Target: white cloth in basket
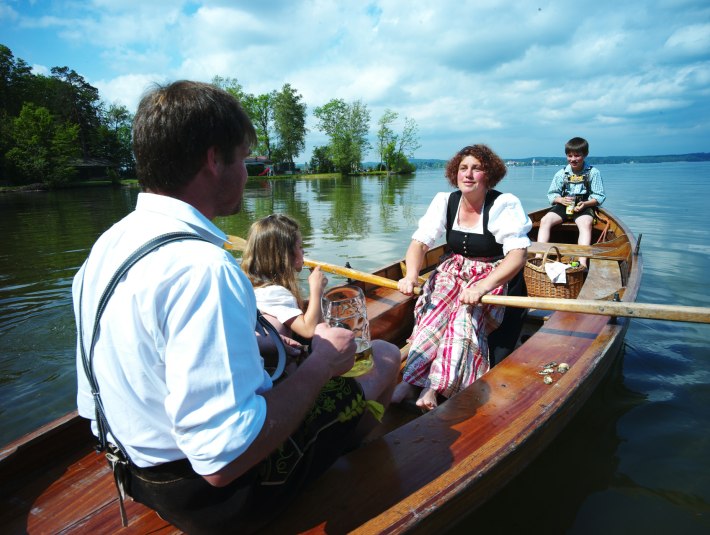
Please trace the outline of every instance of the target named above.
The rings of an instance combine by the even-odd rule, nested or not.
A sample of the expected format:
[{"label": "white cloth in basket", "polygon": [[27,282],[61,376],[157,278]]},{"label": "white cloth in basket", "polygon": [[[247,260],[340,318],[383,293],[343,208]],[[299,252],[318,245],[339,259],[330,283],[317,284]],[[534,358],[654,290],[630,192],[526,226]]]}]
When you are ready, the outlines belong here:
[{"label": "white cloth in basket", "polygon": [[566,270],[570,267],[570,265],[555,261],[556,262],[547,262],[544,266],[546,273],[550,279],[552,283],[561,284],[566,284]]}]

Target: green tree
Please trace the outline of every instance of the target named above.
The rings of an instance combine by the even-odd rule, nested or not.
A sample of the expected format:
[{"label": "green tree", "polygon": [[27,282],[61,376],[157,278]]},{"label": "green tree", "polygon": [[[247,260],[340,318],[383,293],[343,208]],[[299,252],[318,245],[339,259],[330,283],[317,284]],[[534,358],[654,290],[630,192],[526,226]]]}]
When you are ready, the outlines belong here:
[{"label": "green tree", "polygon": [[323,106],[315,108],[314,113],[319,120],[318,128],[329,136],[330,142],[328,146],[330,158],[341,173],[347,174],[359,168],[363,155],[370,147],[367,137],[369,127],[370,113],[366,106],[359,100],[351,104],[347,104],[341,99],[333,99]]},{"label": "green tree", "polygon": [[214,76],[211,83],[217,87],[226,91],[231,94],[241,103],[243,102],[246,95],[241,84],[240,84],[236,78],[226,78],[219,76]]},{"label": "green tree", "polygon": [[216,75],[212,80],[212,84],[223,89],[237,98],[254,125],[257,135],[257,145],[252,152],[261,155],[265,155],[270,159],[274,159],[276,155],[272,134],[275,129],[275,105],[277,95],[276,91],[259,95],[247,94],[236,78],[227,78]]},{"label": "green tree", "polygon": [[314,147],[309,165],[313,173],[329,173],[335,171],[335,166],[329,156],[329,152],[328,147]]},{"label": "green tree", "polygon": [[257,147],[254,148],[254,152],[259,155],[265,155],[267,158],[272,159],[272,138],[271,133],[274,127],[274,103],[276,96],[276,91],[269,93],[258,95],[246,94],[242,103],[254,126],[257,134]]},{"label": "green tree", "polygon": [[28,100],[29,80],[32,76],[31,69],[22,59],[15,58],[11,50],[4,45],[0,45],[0,110],[4,111],[8,116],[13,117],[18,115],[24,102]]},{"label": "green tree", "polygon": [[389,173],[391,160],[396,144],[396,136],[391,127],[392,123],[398,118],[398,114],[390,109],[386,109],[381,117],[378,121],[379,128],[377,134],[377,149],[380,159],[380,164],[384,166]]},{"label": "green tree", "polygon": [[282,87],[281,91],[275,94],[273,105],[275,131],[278,137],[278,142],[281,158],[293,167],[294,159],[305,149],[305,136],[307,131],[305,123],[307,105],[302,101],[302,96],[287,83]]},{"label": "green tree", "polygon": [[391,126],[397,119],[399,115],[387,108],[378,122],[380,127],[377,136],[378,150],[381,161],[388,173],[391,171],[400,172],[410,172],[413,167],[408,160],[420,146],[418,136],[418,125],[413,119],[405,117],[403,129],[400,135],[395,134]]},{"label": "green tree", "polygon": [[79,125],[79,141],[83,157],[88,158],[94,153],[99,140],[97,134],[100,123],[100,103],[98,90],[86,82],[83,77],[67,67],[52,67],[51,72],[53,78],[60,82],[54,96],[57,100],[55,106],[49,109],[62,120]]},{"label": "green tree", "polygon": [[133,116],[124,105],[112,104],[107,109],[102,111],[102,129],[104,136],[104,152],[103,156],[116,164],[122,174],[127,175],[133,175],[135,168],[135,164],[132,152],[132,141],[131,132]]},{"label": "green tree", "polygon": [[6,155],[8,161],[14,168],[16,174],[15,182],[22,184],[37,182],[43,182],[49,185],[56,185],[72,179],[76,171],[72,163],[80,154],[78,143],[79,126],[68,123],[56,123],[48,109],[28,103],[22,109],[19,116],[14,120],[13,129],[14,146]]},{"label": "green tree", "polygon": [[418,128],[417,122],[410,118],[406,117],[405,116],[403,129],[398,141],[397,152],[407,158],[412,158],[414,154],[422,145],[419,143]]},{"label": "green tree", "polygon": [[8,163],[4,155],[13,147],[12,131],[14,118],[18,115],[25,101],[31,101],[28,97],[29,90],[28,86],[32,76],[31,69],[22,59],[16,58],[8,47],[0,44],[0,177],[8,177]]}]

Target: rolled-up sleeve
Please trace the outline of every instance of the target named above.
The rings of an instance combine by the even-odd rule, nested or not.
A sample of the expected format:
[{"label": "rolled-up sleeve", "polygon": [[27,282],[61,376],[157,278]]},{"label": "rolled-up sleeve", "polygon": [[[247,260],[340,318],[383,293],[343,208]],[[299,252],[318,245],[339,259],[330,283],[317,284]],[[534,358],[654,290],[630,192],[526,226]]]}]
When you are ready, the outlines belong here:
[{"label": "rolled-up sleeve", "polygon": [[436,194],[423,217],[419,219],[419,224],[417,229],[412,236],[412,239],[420,242],[430,248],[435,244],[437,240],[443,236],[446,230],[446,218],[447,206],[450,192],[441,192]]},{"label": "rolled-up sleeve", "polygon": [[272,285],[270,286],[256,288],[255,293],[258,307],[261,312],[275,317],[280,322],[284,324],[288,321],[301,315],[304,313],[298,306],[296,299],[290,291],[282,286]]},{"label": "rolled-up sleeve", "polygon": [[505,256],[511,249],[521,249],[529,247],[531,243],[528,234],[532,227],[532,222],[524,210],[521,203],[517,197],[508,193],[502,193],[494,202],[489,214],[488,230],[494,235],[497,242],[503,245],[503,252]]},{"label": "rolled-up sleeve", "polygon": [[597,200],[599,207],[605,201],[606,195],[605,195],[602,177],[600,171],[594,167],[590,170],[590,190],[591,188],[590,198]]},{"label": "rolled-up sleeve", "polygon": [[564,176],[564,168],[555,174],[551,182],[547,192],[547,197],[550,204],[553,205],[555,199],[559,196],[561,196]]}]

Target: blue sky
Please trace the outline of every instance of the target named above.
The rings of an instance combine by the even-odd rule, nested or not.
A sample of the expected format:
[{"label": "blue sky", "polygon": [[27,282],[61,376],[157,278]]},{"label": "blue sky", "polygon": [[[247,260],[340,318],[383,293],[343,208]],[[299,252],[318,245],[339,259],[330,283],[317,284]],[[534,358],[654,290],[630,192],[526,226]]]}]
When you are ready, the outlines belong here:
[{"label": "blue sky", "polygon": [[[564,142],[575,135],[589,139],[592,156],[670,154],[710,151],[710,3],[706,0],[549,0],[436,0],[376,0],[369,2],[325,0],[184,1],[174,0],[0,0],[0,41],[39,73],[48,74],[51,67],[67,65],[98,89],[104,102],[124,104],[133,112],[143,91],[152,83],[186,78],[209,82],[215,75],[237,79],[248,93],[265,93],[289,83],[302,95],[309,111],[306,151],[297,160],[307,161],[314,146],[326,144],[326,139],[316,128],[312,110],[332,99],[361,100],[370,109],[373,146],[377,120],[387,108],[418,122],[421,146],[414,157],[447,159],[465,144],[486,142],[504,158],[563,155]],[[365,159],[377,160],[374,150]]]}]

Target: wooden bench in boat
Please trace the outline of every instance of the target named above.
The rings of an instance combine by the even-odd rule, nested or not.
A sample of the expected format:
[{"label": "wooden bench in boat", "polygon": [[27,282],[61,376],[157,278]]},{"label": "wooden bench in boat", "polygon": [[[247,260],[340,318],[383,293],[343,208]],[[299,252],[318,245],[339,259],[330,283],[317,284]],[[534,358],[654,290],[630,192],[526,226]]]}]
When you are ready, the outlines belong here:
[{"label": "wooden bench in boat", "polygon": [[589,261],[589,268],[585,282],[577,299],[607,299],[622,288],[622,280],[618,262],[612,260],[608,260],[591,258]]}]

